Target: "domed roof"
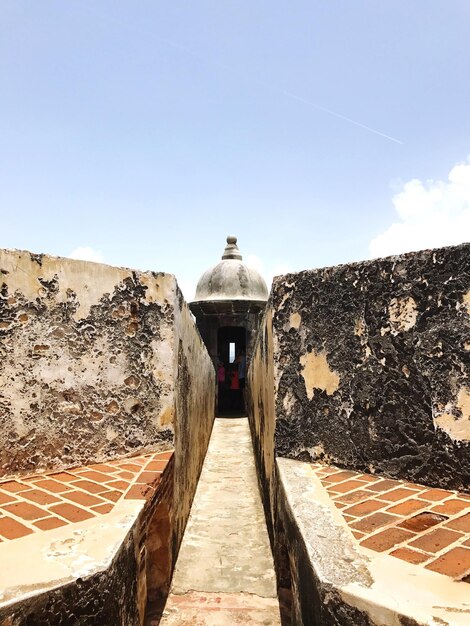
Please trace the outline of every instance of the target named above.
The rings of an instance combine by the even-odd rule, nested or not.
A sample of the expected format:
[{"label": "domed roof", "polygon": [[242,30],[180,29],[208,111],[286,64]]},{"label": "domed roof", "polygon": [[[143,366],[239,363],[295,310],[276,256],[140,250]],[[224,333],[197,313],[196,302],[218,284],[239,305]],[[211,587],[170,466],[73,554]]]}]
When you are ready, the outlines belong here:
[{"label": "domed roof", "polygon": [[267,301],[268,297],[267,285],[261,275],[255,270],[246,266],[242,261],[242,257],[237,246],[237,238],[233,236],[227,236],[227,244],[222,259],[219,263],[206,271],[201,277],[197,285],[194,302],[207,301],[236,300]]}]

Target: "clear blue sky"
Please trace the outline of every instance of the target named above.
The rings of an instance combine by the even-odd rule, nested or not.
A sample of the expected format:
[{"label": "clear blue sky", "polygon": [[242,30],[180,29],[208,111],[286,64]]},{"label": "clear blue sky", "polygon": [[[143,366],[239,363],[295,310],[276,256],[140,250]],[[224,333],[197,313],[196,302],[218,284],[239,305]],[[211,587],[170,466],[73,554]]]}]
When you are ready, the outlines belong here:
[{"label": "clear blue sky", "polygon": [[159,1],[155,0],[0,0],[0,246],[67,256],[78,248],[88,247],[108,264],[175,272],[187,295],[198,276],[222,255],[226,234],[237,234],[242,253],[263,268],[268,279],[273,272],[325,266],[395,251],[458,242],[470,238],[470,2],[466,0],[329,0],[281,1],[232,0]]}]

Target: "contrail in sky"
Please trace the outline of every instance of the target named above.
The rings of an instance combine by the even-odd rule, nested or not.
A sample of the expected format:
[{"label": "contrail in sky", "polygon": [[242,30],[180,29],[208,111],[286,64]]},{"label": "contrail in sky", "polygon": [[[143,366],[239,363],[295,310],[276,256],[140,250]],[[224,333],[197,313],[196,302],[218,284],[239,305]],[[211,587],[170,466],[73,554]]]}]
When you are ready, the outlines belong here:
[{"label": "contrail in sky", "polygon": [[290,92],[275,87],[258,79],[249,79],[239,71],[231,67],[203,56],[191,50],[180,44],[165,38],[157,37],[160,41],[169,45],[194,57],[200,61],[207,64],[218,67],[233,74],[238,76],[246,81],[252,82],[258,85],[276,92],[280,93],[286,97],[297,101],[312,107],[318,110],[352,124],[395,143],[403,146],[403,141],[353,119],[342,114],[317,104]]},{"label": "contrail in sky", "polygon": [[403,141],[400,140],[380,131],[350,118],[341,114],[321,106],[303,98],[289,92],[283,91],[282,93],[286,96],[293,99],[303,103],[331,115],[339,118],[380,136],[398,144],[403,145]]},{"label": "contrail in sky", "polygon": [[[279,93],[290,99],[295,100],[322,112],[340,119],[402,146],[404,142],[381,131],[328,108],[322,106],[283,89],[272,85],[258,79],[250,79],[239,70],[204,56],[176,42],[163,37],[153,35],[154,39],[183,52],[199,60],[200,62],[220,68],[240,78],[246,82],[250,82],[273,92]],[[126,27],[136,30],[129,25]],[[106,20],[109,21],[109,16]]]}]

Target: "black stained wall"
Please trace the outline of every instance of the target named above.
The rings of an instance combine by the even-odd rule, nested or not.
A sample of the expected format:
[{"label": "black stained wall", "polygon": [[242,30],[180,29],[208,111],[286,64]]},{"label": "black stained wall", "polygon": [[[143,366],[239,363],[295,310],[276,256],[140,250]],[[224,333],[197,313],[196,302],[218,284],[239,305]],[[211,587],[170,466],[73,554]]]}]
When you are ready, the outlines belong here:
[{"label": "black stained wall", "polygon": [[275,380],[276,455],[306,460],[319,459],[342,466],[443,487],[468,490],[470,486],[470,383],[469,379],[470,319],[470,244],[286,275],[275,280],[268,308],[272,307]]}]

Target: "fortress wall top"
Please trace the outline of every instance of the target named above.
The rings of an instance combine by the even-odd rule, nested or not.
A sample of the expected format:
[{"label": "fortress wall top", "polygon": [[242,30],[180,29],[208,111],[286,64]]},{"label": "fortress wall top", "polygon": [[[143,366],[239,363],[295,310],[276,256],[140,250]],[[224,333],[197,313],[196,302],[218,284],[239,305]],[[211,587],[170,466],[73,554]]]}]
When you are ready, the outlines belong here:
[{"label": "fortress wall top", "polygon": [[[171,274],[137,271],[94,263],[34,254],[28,252],[7,250],[0,252],[0,439],[0,476],[4,476],[102,461],[146,450],[162,450],[175,447],[175,431],[183,429],[189,435],[186,423],[193,407],[198,415],[198,429],[210,431],[213,415],[213,368],[174,278]],[[191,349],[199,370],[186,368],[183,381],[179,362]],[[207,439],[209,435],[199,432],[190,436]],[[176,447],[187,445],[181,440]]]},{"label": "fortress wall top", "polygon": [[[427,251],[286,275],[275,279],[250,376],[252,400],[252,427],[257,433],[260,464],[269,475],[270,455],[274,437],[276,455],[304,460],[321,460],[327,463],[441,487],[468,490],[470,485],[470,385],[469,381],[470,317],[470,244]],[[266,386],[260,375],[261,368],[268,372],[271,350],[274,358],[272,381]]]}]

